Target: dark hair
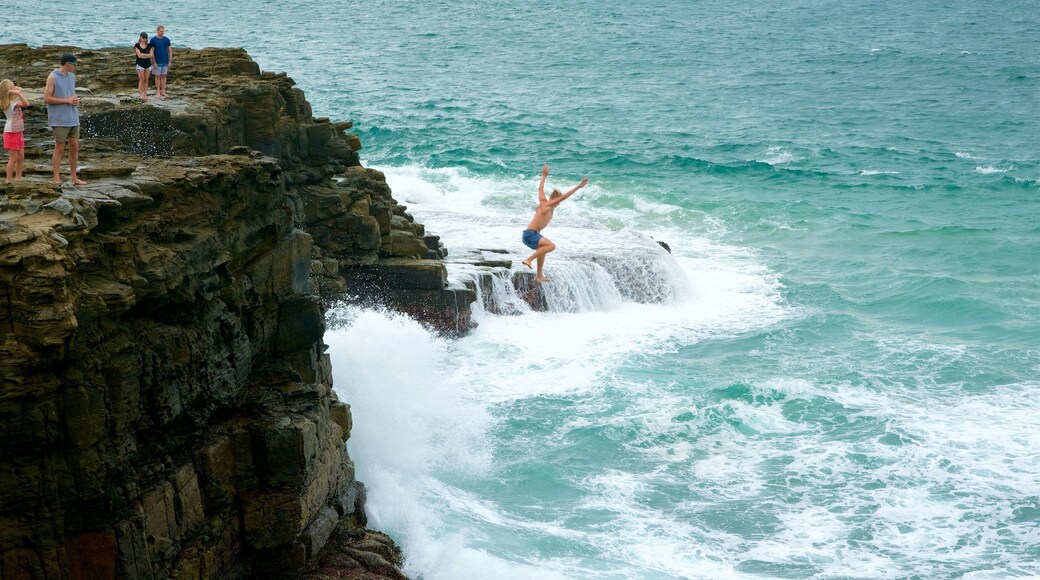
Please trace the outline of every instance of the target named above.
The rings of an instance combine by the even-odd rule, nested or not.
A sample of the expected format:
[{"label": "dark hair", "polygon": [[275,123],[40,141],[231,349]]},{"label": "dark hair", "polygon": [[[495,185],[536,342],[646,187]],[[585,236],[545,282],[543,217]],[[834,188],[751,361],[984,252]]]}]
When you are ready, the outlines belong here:
[{"label": "dark hair", "polygon": [[60,64],[63,65],[69,63],[76,64],[76,58],[73,54],[69,53],[64,53],[60,59]]},{"label": "dark hair", "polygon": [[148,36],[149,36],[147,32],[141,32],[139,36],[139,37],[144,38],[148,38]]}]

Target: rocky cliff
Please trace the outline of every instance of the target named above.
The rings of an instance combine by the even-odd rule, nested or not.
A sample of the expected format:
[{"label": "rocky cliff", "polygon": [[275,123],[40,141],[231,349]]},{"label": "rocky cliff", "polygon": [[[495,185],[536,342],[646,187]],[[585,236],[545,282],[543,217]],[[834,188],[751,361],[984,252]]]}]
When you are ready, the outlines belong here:
[{"label": "rocky cliff", "polygon": [[[354,573],[397,578],[396,550],[385,536],[364,529],[364,493],[346,449],[352,421],[349,406],[336,399],[323,340],[325,307],[340,299],[377,301],[406,311],[445,333],[465,332],[474,290],[447,287],[442,248],[394,199],[380,172],[362,167],[351,125],[314,117],[302,91],[285,75],[262,72],[244,51],[228,49],[179,50],[170,99],[134,100],[136,78],[123,49],[88,50],[0,45],[0,77],[12,78],[28,90],[26,179],[0,192],[0,578],[214,578]],[[41,95],[45,79],[65,50],[77,53],[82,122],[81,186],[50,184],[51,147]]]}]

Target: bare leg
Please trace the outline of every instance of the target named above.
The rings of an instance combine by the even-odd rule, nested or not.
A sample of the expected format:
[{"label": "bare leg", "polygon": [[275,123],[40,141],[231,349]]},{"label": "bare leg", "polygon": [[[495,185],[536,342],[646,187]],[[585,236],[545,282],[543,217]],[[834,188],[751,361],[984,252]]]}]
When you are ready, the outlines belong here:
[{"label": "bare leg", "polygon": [[8,160],[6,168],[6,182],[9,183],[11,182],[15,173],[17,164],[16,157],[16,151],[12,150],[8,150]]},{"label": "bare leg", "polygon": [[17,151],[15,170],[15,180],[19,181],[23,178],[24,168],[24,150]]},{"label": "bare leg", "polygon": [[73,184],[78,185],[85,185],[86,182],[78,178],[77,174],[78,166],[78,157],[79,147],[78,138],[74,138],[70,137],[69,141],[70,165],[70,177]]},{"label": "bare leg", "polygon": [[146,100],[147,98],[148,79],[147,81],[148,70],[146,69],[144,70],[137,70],[137,74],[139,79],[138,86],[138,92],[139,96],[142,100]]},{"label": "bare leg", "polygon": [[52,156],[53,182],[57,184],[61,183],[60,171],[61,161],[64,149],[64,142],[55,141],[55,147]]},{"label": "bare leg", "polygon": [[536,278],[536,282],[546,282],[551,281],[543,275],[543,268],[546,254],[556,249],[555,244],[547,238],[542,237],[537,248],[534,253],[522,262],[526,266],[531,267],[532,262],[537,261]]},{"label": "bare leg", "polygon": [[535,281],[538,282],[549,282],[549,279],[543,275],[543,268],[545,260],[545,254],[543,254],[537,258],[537,267]]}]

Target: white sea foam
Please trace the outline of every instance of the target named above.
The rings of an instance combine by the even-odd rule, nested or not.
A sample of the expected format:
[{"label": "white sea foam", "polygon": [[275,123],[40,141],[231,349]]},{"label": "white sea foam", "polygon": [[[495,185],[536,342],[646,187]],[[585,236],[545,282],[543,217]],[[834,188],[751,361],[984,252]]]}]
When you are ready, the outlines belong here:
[{"label": "white sea foam", "polygon": [[681,209],[676,206],[668,204],[653,202],[641,197],[633,198],[633,204],[637,212],[641,214],[654,214],[659,216],[680,211]]},{"label": "white sea foam", "polygon": [[899,171],[893,171],[871,170],[861,170],[859,175],[863,176],[886,175],[896,175],[900,173]]},{"label": "white sea foam", "polygon": [[[355,423],[349,449],[358,466],[358,477],[369,485],[368,514],[373,526],[392,532],[406,551],[405,572],[430,579],[485,578],[624,578],[628,568],[697,578],[738,577],[727,565],[717,565],[718,554],[690,551],[692,532],[687,525],[639,504],[638,497],[646,486],[637,478],[619,471],[594,477],[585,485],[590,491],[578,509],[590,509],[609,504],[619,513],[608,530],[583,530],[506,515],[492,501],[446,484],[442,477],[484,478],[490,460],[485,444],[489,426],[487,408],[509,384],[515,389],[510,398],[530,396],[544,391],[539,384],[562,375],[570,388],[581,373],[598,376],[613,357],[608,353],[596,353],[597,365],[566,364],[598,350],[589,345],[596,340],[596,331],[565,345],[548,363],[565,365],[524,374],[521,357],[493,355],[500,346],[476,335],[453,345],[429,334],[415,323],[400,316],[377,311],[338,312],[343,327],[331,328],[325,336],[333,359],[337,392],[352,405]],[[485,529],[504,529],[587,544],[628,563],[598,575],[567,559],[521,561],[494,556],[483,548]],[[540,316],[488,317],[517,323]],[[543,323],[570,315],[541,315]],[[403,352],[408,354],[408,365],[395,364]]]},{"label": "white sea foam", "polygon": [[[827,577],[939,576],[1003,552],[1006,542],[1036,546],[1040,533],[1026,521],[1015,523],[1014,509],[1030,508],[1039,474],[1040,422],[1033,411],[1040,402],[1040,385],[1012,385],[981,394],[930,392],[951,383],[941,375],[951,365],[971,363],[969,347],[890,338],[875,342],[881,376],[852,384],[815,382],[801,374],[778,374],[714,399],[694,388],[619,377],[617,371],[680,349],[768,328],[800,314],[782,301],[778,276],[761,265],[754,251],[714,241],[726,224],[703,223],[700,231],[660,229],[675,251],[664,255],[644,233],[600,227],[597,221],[615,215],[575,198],[550,229],[560,249],[552,254],[546,269],[562,292],[555,310],[502,316],[477,311],[478,329],[454,343],[438,339],[405,318],[374,311],[353,311],[328,333],[338,392],[353,405],[355,428],[350,444],[362,480],[369,484],[369,514],[375,526],[390,532],[404,545],[408,573],[426,578],[527,577],[619,579],[629,577],[741,578],[746,566],[771,566]],[[600,437],[630,457],[630,465],[591,465],[563,479],[579,494],[550,519],[529,517],[483,491],[502,474],[491,449],[530,444],[496,439],[511,430],[495,420],[497,410],[547,398],[571,401],[576,410],[570,418],[547,426],[549,446],[580,436]],[[410,207],[418,219],[437,226],[448,248],[502,247],[514,261],[527,251],[516,240],[530,210],[530,183],[480,184],[453,198],[444,188],[459,188],[461,172],[444,171],[432,178],[417,170]],[[674,286],[667,299],[641,302],[619,291],[620,272],[631,262]],[[595,566],[582,558],[494,550],[517,535],[570,546],[569,551],[594,555]],[[747,528],[731,510],[751,510]],[[535,463],[555,461],[524,447]],[[842,353],[833,353],[829,365],[846,365]],[[807,376],[827,376],[826,369],[808,368]],[[398,170],[386,171],[395,193]],[[909,550],[923,556],[920,562],[901,556]],[[515,207],[506,189],[524,197]]]},{"label": "white sea foam", "polygon": [[506,198],[519,194],[524,182],[518,179],[510,180],[495,180],[474,176],[464,169],[456,168],[446,168],[434,169],[415,166],[404,166],[384,167],[378,166],[374,168],[384,172],[398,202],[411,206],[417,204],[449,208],[465,208],[465,212],[469,214],[488,215],[488,210],[484,207],[485,202],[495,197]]},{"label": "white sea foam", "polygon": [[569,313],[534,313],[518,317],[482,316],[472,337],[455,346],[468,358],[478,360],[480,351],[490,349],[509,354],[486,364],[493,364],[503,377],[491,383],[480,381],[481,389],[489,396],[496,392],[505,397],[590,390],[598,387],[603,373],[608,372],[628,357],[670,350],[677,344],[690,344],[706,338],[730,335],[785,319],[788,314],[778,303],[776,282],[747,271],[746,267],[699,259],[678,260],[683,269],[704,268],[691,285],[688,301],[656,304],[620,303],[606,315],[597,310]]},{"label": "white sea foam", "polygon": [[[348,447],[358,466],[358,479],[368,484],[368,515],[373,526],[393,532],[405,551],[405,573],[434,580],[482,577],[521,579],[533,577],[565,578],[554,571],[551,562],[539,562],[536,569],[522,562],[506,561],[471,546],[467,532],[443,532],[444,512],[437,507],[450,492],[431,474],[448,472],[477,478],[488,469],[490,458],[485,440],[489,417],[483,406],[467,401],[451,383],[447,355],[448,344],[405,317],[381,311],[356,311],[338,314],[346,325],[330,329],[325,336],[334,365],[334,378],[338,395],[352,405],[354,427]],[[396,364],[405,355],[409,364]]]},{"label": "white sea foam", "polygon": [[[919,392],[950,384],[942,369],[972,362],[969,347],[890,338],[874,342],[884,376],[852,384],[819,384],[799,374],[752,381],[744,393],[715,399],[685,388],[620,378],[614,373],[644,358],[769,327],[801,314],[781,300],[779,279],[749,250],[715,242],[726,224],[703,222],[698,230],[655,230],[672,244],[674,254],[664,254],[646,234],[599,225],[617,215],[577,197],[561,210],[550,231],[560,250],[550,255],[546,273],[556,278],[551,312],[534,312],[517,305],[512,316],[477,311],[478,328],[461,340],[445,343],[405,318],[372,311],[353,312],[328,334],[340,395],[354,406],[355,430],[350,445],[362,479],[370,485],[369,512],[375,526],[390,531],[404,545],[408,573],[427,578],[503,577],[616,578],[647,576],[702,578],[746,578],[745,566],[772,566],[823,576],[941,575],[1001,553],[1007,541],[1036,546],[1040,535],[1027,521],[1015,524],[1013,509],[1029,508],[1040,476],[1037,386],[1012,385],[983,394]],[[499,440],[494,410],[541,399],[573,400],[577,413],[550,427],[549,442],[592,433],[617,446],[634,461],[630,466],[589,466],[565,482],[581,494],[550,520],[508,510],[472,483],[499,476],[491,448],[525,444]],[[405,168],[386,170],[395,193],[399,173],[412,175],[410,208],[419,220],[435,225],[449,249],[503,248],[515,262],[526,252],[517,239],[531,206],[530,182],[469,184],[460,171],[427,172]],[[517,535],[563,544],[611,565],[601,570],[579,558],[496,552],[492,548]],[[654,279],[655,288],[670,288],[668,296],[641,302],[622,291],[624,279]],[[735,524],[729,506],[761,512],[763,531]],[[925,557],[919,562],[901,557],[909,550]],[[1003,522],[999,533],[978,523]],[[827,375],[826,368],[809,368],[808,376]],[[401,352],[408,352],[408,365],[394,363]],[[845,365],[841,352],[829,364]],[[677,490],[672,503],[658,499]]]},{"label": "white sea foam", "polygon": [[955,155],[957,158],[964,159],[978,160],[979,158],[968,152],[955,152]]},{"label": "white sea foam", "polygon": [[800,158],[796,154],[785,149],[779,146],[771,146],[767,148],[765,156],[757,160],[770,165],[780,165],[800,160]]},{"label": "white sea foam", "polygon": [[752,499],[760,494],[764,483],[760,478],[748,477],[748,463],[761,458],[757,456],[752,457],[740,446],[719,439],[712,445],[710,455],[696,462],[691,473],[696,479],[698,486],[697,491],[709,501],[720,502]]},{"label": "white sea foam", "polygon": [[718,552],[698,542],[698,530],[689,524],[663,511],[649,507],[641,500],[640,495],[648,490],[638,477],[630,473],[614,470],[582,482],[585,494],[579,509],[600,510],[612,513],[613,519],[609,526],[589,536],[589,542],[599,550],[620,562],[634,564],[644,574],[655,572],[675,577],[696,578],[732,578],[741,577],[729,566],[718,562]]},{"label": "white sea foam", "polygon": [[1015,169],[1013,166],[1002,168],[991,166],[977,166],[974,171],[976,173],[983,174],[1004,173],[1012,171]]},{"label": "white sea foam", "polygon": [[[334,366],[337,390],[357,411],[380,417],[384,424],[394,429],[394,438],[383,438],[378,431],[363,429],[354,431],[351,440],[363,454],[376,447],[383,449],[379,461],[375,463],[397,472],[424,473],[440,461],[477,474],[487,468],[489,457],[481,439],[489,419],[480,407],[468,406],[445,382],[430,378],[440,376],[444,367],[450,364],[447,358],[447,344],[431,335],[417,323],[404,316],[365,309],[344,317],[350,322],[344,327],[331,329],[325,334]],[[407,353],[408,365],[393,364],[393,359]],[[449,454],[431,452],[433,448],[455,451]]]},{"label": "white sea foam", "polygon": [[[610,504],[615,518],[603,529],[584,529],[509,515],[490,498],[451,485],[450,479],[479,480],[494,472],[492,408],[538,397],[600,393],[616,369],[631,359],[674,350],[677,346],[762,328],[792,315],[780,299],[778,277],[761,265],[752,251],[718,244],[705,235],[663,230],[675,253],[667,255],[647,235],[629,230],[613,231],[598,224],[611,215],[576,197],[560,210],[550,232],[561,249],[551,255],[546,271],[556,279],[548,289],[551,312],[531,312],[518,306],[519,317],[476,312],[479,325],[469,336],[451,343],[437,338],[406,318],[378,311],[339,312],[341,326],[330,329],[326,337],[334,363],[336,389],[353,407],[354,432],[349,444],[362,480],[369,484],[369,515],[375,526],[393,533],[405,549],[407,573],[426,578],[527,577],[623,578],[645,573],[696,578],[743,577],[726,561],[723,546],[696,549],[701,533],[670,510],[647,508],[640,498],[645,485],[640,475],[619,471],[592,474],[581,487],[589,492],[574,506],[579,512]],[[450,249],[506,248],[516,263],[526,250],[517,240],[532,206],[531,180],[503,184],[468,179],[462,171],[385,168],[390,185],[419,221],[435,226]],[[510,531],[579,544],[617,562],[608,570],[594,571],[579,560],[503,558],[486,551],[489,535]],[[630,385],[637,415],[623,414],[605,427],[636,434],[689,429],[673,421],[680,399],[663,406],[661,394]],[[783,433],[785,426],[774,410],[747,408],[742,411],[756,428]],[[670,452],[673,459],[690,456],[695,444],[680,438],[665,446],[647,446],[647,455]],[[587,397],[588,405],[604,402],[598,397]],[[647,279],[654,283],[633,292]],[[661,212],[677,211],[660,205]]]},{"label": "white sea foam", "polygon": [[760,384],[756,384],[752,386],[752,391],[758,394],[769,396],[773,396],[779,394],[790,397],[803,397],[816,391],[813,384],[805,379],[789,378],[776,378],[767,380]]},{"label": "white sea foam", "polygon": [[[876,558],[879,553],[896,553],[908,550],[951,564],[972,562],[1002,549],[1003,538],[1034,545],[1040,534],[1029,525],[1009,524],[1000,535],[978,528],[978,522],[1011,521],[1014,506],[1030,505],[1035,483],[1040,476],[1040,464],[1034,457],[1040,423],[1030,411],[1037,403],[1037,397],[1022,399],[1022,392],[1038,392],[1023,385],[1014,385],[985,395],[958,397],[938,407],[932,397],[920,402],[913,392],[884,394],[846,387],[828,394],[862,416],[885,422],[887,432],[901,434],[902,446],[862,440],[852,445],[835,442],[802,444],[788,469],[801,477],[814,477],[824,465],[831,480],[851,482],[869,476],[884,484],[868,490],[849,489],[850,493],[841,499],[845,509],[829,525],[837,535],[815,541],[830,553],[844,542],[844,531],[863,508],[869,510],[870,541],[862,542],[864,549],[853,551],[858,559]],[[834,574],[848,569],[848,559],[827,568]],[[867,460],[868,464],[849,463],[846,458],[858,455]],[[804,529],[810,523],[800,520],[794,527]],[[895,565],[876,562],[892,571]],[[813,457],[826,448],[825,456]],[[790,537],[781,542],[791,547]]]},{"label": "white sea foam", "polygon": [[[947,402],[937,405],[935,393],[922,397],[912,389],[879,391],[846,385],[820,386],[803,380],[781,378],[750,386],[756,401],[726,400],[698,409],[690,422],[642,421],[653,430],[633,443],[663,465],[673,465],[661,474],[689,465],[691,489],[703,502],[689,502],[687,510],[742,501],[772,503],[769,511],[779,518],[779,530],[758,539],[739,541],[741,548],[722,556],[734,566],[748,560],[816,570],[805,575],[883,577],[918,574],[938,576],[1004,552],[1009,541],[1020,546],[1036,545],[1040,532],[1026,520],[1015,524],[1015,509],[1035,509],[1035,481],[1040,480],[1040,464],[1034,451],[1040,443],[1040,422],[1032,411],[1040,401],[1040,384],[1008,385],[983,394],[950,393]],[[795,400],[817,405],[822,399],[842,407],[819,415],[828,422],[837,417],[861,425],[876,424],[876,436],[859,427],[860,436],[848,440],[831,438],[829,425],[797,422],[780,410]],[[682,446],[661,442],[684,437],[683,429],[722,414],[756,430],[752,433],[730,429],[727,422],[718,433],[702,433]],[[934,359],[921,358],[921,366],[947,364],[969,355],[961,346],[918,344],[909,350],[934,353]],[[706,533],[705,545],[732,545],[734,539],[720,529]],[[806,498],[796,503],[768,500],[780,480],[788,490],[783,495]],[[651,487],[671,485],[659,475],[645,474],[638,481]],[[923,562],[891,557],[908,551],[928,556]],[[659,405],[674,409],[682,404],[665,396],[656,398]],[[999,577],[980,572],[979,578]],[[633,413],[645,413],[638,404]]]}]

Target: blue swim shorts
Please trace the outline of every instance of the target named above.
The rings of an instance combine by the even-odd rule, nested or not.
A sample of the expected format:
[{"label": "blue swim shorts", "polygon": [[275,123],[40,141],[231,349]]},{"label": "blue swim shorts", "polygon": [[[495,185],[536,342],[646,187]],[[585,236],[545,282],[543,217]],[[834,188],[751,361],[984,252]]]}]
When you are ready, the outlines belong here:
[{"label": "blue swim shorts", "polygon": [[158,65],[152,67],[152,74],[156,76],[162,76],[168,74],[169,64],[164,65],[160,65],[156,64]]},{"label": "blue swim shorts", "polygon": [[525,229],[522,235],[522,240],[524,244],[533,250],[537,249],[539,243],[543,236],[536,230],[532,229]]}]

